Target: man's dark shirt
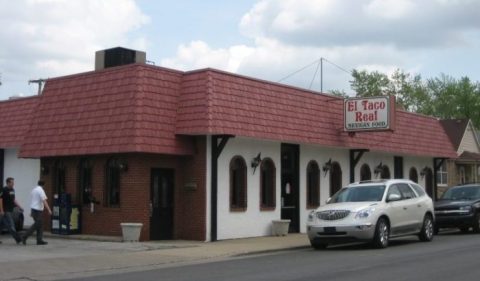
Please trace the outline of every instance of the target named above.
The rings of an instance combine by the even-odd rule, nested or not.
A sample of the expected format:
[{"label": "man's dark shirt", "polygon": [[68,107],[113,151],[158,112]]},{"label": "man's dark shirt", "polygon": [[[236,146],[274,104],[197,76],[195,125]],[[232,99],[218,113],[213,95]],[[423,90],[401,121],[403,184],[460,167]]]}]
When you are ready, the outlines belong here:
[{"label": "man's dark shirt", "polygon": [[15,206],[14,202],[15,200],[15,191],[14,189],[10,189],[7,187],[3,187],[1,194],[1,197],[3,202],[3,206],[4,212],[13,212],[13,210]]}]

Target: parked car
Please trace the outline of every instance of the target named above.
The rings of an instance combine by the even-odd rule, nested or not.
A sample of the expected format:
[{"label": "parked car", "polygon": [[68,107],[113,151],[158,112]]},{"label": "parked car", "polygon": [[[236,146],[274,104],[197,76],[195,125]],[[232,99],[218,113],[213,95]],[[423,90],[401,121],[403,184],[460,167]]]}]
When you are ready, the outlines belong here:
[{"label": "parked car", "polygon": [[471,184],[456,186],[449,188],[435,204],[435,213],[437,220],[436,219],[435,231],[441,228],[452,228],[450,227],[458,228],[463,232],[467,232],[471,229],[476,233],[480,233],[480,183],[475,184]]},{"label": "parked car", "polygon": [[409,180],[397,179],[370,181],[353,183],[341,189],[328,200],[327,204],[316,209],[309,214],[307,224],[307,232],[312,247],[319,249],[327,247],[329,244],[346,242],[361,241],[371,242],[375,248],[387,248],[390,238],[408,235],[417,235],[421,241],[432,241],[434,232],[434,212],[432,199],[427,195],[422,187]]},{"label": "parked car", "polygon": [[[13,211],[13,218],[16,230],[19,231],[23,230],[24,224],[24,215],[22,211],[17,207],[15,207]],[[3,224],[1,227],[1,232],[3,233],[8,232],[8,231]]]}]

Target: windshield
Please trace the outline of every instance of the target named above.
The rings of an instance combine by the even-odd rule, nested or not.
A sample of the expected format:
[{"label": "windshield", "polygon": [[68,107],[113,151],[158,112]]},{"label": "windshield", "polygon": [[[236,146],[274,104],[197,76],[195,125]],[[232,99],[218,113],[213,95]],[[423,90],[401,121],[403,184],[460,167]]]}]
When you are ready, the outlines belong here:
[{"label": "windshield", "polygon": [[379,185],[377,186],[367,186],[347,187],[340,190],[332,197],[329,203],[350,202],[360,202],[381,201],[385,190],[385,185]]},{"label": "windshield", "polygon": [[442,195],[441,200],[468,200],[479,199],[480,197],[480,186],[465,186],[463,187],[454,187],[449,189]]}]

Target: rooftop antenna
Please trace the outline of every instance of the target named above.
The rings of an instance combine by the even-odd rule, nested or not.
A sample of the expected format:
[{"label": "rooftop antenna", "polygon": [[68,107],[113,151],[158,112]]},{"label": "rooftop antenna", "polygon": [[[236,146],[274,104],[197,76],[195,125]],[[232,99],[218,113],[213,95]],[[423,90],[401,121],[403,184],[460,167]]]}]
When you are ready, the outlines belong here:
[{"label": "rooftop antenna", "polygon": [[43,84],[45,83],[46,79],[38,79],[34,80],[29,80],[28,82],[29,84],[34,83],[38,84],[38,95],[41,95],[42,89]]}]

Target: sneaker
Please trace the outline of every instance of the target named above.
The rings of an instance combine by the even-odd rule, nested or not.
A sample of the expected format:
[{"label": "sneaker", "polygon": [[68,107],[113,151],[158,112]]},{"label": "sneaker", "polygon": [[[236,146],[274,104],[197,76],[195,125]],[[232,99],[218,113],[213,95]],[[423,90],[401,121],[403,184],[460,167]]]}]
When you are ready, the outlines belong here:
[{"label": "sneaker", "polygon": [[37,245],[46,245],[49,243],[45,241],[39,241],[38,240]]}]

